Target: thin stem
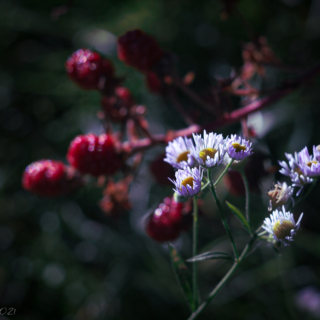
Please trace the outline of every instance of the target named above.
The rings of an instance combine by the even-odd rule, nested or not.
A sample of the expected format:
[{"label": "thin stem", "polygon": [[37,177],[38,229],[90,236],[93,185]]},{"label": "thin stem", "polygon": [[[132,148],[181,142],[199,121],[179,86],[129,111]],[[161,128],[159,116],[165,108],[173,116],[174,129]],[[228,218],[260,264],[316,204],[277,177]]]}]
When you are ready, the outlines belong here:
[{"label": "thin stem", "polygon": [[217,205],[220,216],[225,229],[230,239],[234,253],[235,258],[238,259],[238,254],[236,246],[231,232],[229,227],[220,201],[217,196],[215,189],[215,187],[212,181],[210,169],[208,169],[209,173],[209,180],[210,178],[211,188],[212,194]]},{"label": "thin stem", "polygon": [[218,178],[214,184],[214,187],[218,185],[218,184],[221,180],[225,174],[228,170],[229,168],[232,164],[234,160],[233,158],[229,164],[228,162],[228,164],[224,170]]},{"label": "thin stem", "polygon": [[239,171],[242,177],[244,183],[246,196],[246,205],[245,203],[246,218],[249,224],[251,233],[252,235],[252,228],[251,228],[249,207],[250,199],[250,193],[248,181],[244,171],[244,169]]},{"label": "thin stem", "polygon": [[[197,241],[198,231],[197,233],[198,227],[198,210],[197,199],[197,195],[195,195],[193,199],[193,256],[197,256]],[[195,309],[198,307],[198,296],[197,275],[197,262],[194,262],[193,265],[193,305]]]},{"label": "thin stem", "polygon": [[203,311],[216,295],[219,291],[226,283],[232,275],[238,266],[243,260],[248,252],[252,246],[256,238],[256,236],[254,235],[244,249],[239,258],[232,266],[227,273],[221,280],[217,285],[211,292],[208,297],[207,300],[202,303],[195,312],[194,311],[188,319],[188,320],[192,320],[196,319],[199,314]]}]

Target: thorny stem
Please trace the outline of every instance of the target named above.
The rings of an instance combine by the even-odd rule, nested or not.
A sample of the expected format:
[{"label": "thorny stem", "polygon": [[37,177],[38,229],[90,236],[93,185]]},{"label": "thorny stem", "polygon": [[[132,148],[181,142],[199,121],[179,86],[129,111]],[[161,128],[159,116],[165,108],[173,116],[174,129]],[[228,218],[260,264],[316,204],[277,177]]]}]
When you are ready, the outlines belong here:
[{"label": "thorny stem", "polygon": [[[198,216],[197,195],[195,195],[193,199],[193,256],[197,256],[197,244]],[[193,305],[195,309],[198,307],[198,297],[197,276],[197,262],[193,262],[193,277],[192,281],[193,285]]]},{"label": "thorny stem", "polygon": [[239,258],[234,263],[227,273],[220,281],[216,286],[211,292],[208,297],[206,301],[205,301],[199,306],[197,310],[192,313],[188,320],[192,320],[196,319],[199,314],[203,311],[216,295],[219,291],[226,283],[232,275],[238,266],[243,260],[251,248],[256,238],[256,235],[253,235],[248,243],[242,252]]},{"label": "thorny stem", "polygon": [[217,196],[215,189],[215,187],[212,181],[210,169],[208,169],[211,188],[212,194],[217,205],[220,216],[225,229],[230,239],[234,253],[235,258],[238,259],[238,254],[236,246],[231,232],[229,227],[220,201]]},{"label": "thorny stem", "polygon": [[166,143],[174,138],[181,136],[189,136],[193,133],[200,133],[205,129],[208,131],[212,131],[218,128],[232,124],[237,122],[248,115],[276,102],[291,93],[302,85],[310,83],[311,80],[320,73],[320,64],[319,64],[309,70],[301,77],[296,81],[290,85],[286,84],[274,89],[273,93],[267,96],[257,100],[243,107],[223,116],[211,123],[203,126],[196,125],[192,125],[184,129],[171,133],[170,140],[167,135],[163,134],[153,136],[153,139],[146,138],[133,142],[127,142],[123,144],[123,149],[131,153],[131,154],[148,149],[158,144]]}]

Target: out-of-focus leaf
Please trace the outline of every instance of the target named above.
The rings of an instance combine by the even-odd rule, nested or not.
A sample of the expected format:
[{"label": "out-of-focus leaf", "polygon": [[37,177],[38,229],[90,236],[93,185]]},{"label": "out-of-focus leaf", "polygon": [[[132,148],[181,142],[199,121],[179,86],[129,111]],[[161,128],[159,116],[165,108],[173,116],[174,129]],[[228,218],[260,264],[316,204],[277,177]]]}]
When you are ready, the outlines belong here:
[{"label": "out-of-focus leaf", "polygon": [[183,259],[176,249],[172,246],[173,245],[168,244],[170,255],[171,260],[174,272],[177,280],[185,296],[192,311],[194,310],[193,298],[192,285],[192,275],[190,270],[186,265]]},{"label": "out-of-focus leaf", "polygon": [[233,205],[227,201],[226,202],[227,205],[230,209],[236,216],[247,230],[249,233],[251,232],[249,224],[245,217],[238,208]]},{"label": "out-of-focus leaf", "polygon": [[194,262],[206,260],[220,259],[229,260],[235,260],[230,255],[224,252],[221,252],[210,251],[203,253],[186,260],[188,262]]}]

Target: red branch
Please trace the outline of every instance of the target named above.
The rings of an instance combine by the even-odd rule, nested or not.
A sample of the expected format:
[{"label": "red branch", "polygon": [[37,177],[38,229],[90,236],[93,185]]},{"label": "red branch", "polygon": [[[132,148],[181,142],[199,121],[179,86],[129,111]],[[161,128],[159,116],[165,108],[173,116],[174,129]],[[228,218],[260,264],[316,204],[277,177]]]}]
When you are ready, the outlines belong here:
[{"label": "red branch", "polygon": [[193,133],[201,133],[203,130],[212,131],[225,126],[238,122],[243,118],[254,112],[255,112],[267,106],[276,102],[289,94],[302,85],[309,84],[311,80],[320,73],[320,63],[307,72],[301,77],[294,82],[290,83],[290,85],[286,84],[274,89],[274,92],[268,96],[262,98],[251,103],[244,107],[225,115],[211,123],[203,126],[197,125],[192,125],[186,128],[176,131],[168,131],[166,135],[162,134],[153,136],[152,140],[148,138],[141,139],[134,142],[125,142],[123,145],[123,149],[131,154],[148,149],[156,145],[170,141],[179,136],[189,136]]}]

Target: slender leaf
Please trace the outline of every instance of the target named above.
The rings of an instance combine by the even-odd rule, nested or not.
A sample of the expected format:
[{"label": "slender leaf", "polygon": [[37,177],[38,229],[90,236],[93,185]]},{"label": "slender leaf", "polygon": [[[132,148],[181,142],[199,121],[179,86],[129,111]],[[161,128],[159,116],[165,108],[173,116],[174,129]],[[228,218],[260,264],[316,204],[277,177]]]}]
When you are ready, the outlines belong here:
[{"label": "slender leaf", "polygon": [[192,288],[192,275],[190,270],[186,265],[183,259],[176,249],[172,246],[173,245],[168,244],[170,255],[171,260],[175,276],[183,292],[192,311],[194,311],[193,295]]},{"label": "slender leaf", "polygon": [[238,208],[233,205],[227,201],[226,202],[227,206],[229,207],[232,212],[233,212],[243,225],[248,231],[249,233],[251,232],[249,224],[245,217]]},{"label": "slender leaf", "polygon": [[224,252],[219,252],[209,251],[195,256],[185,261],[190,262],[194,262],[206,260],[220,259],[229,260],[235,260],[230,255]]}]

